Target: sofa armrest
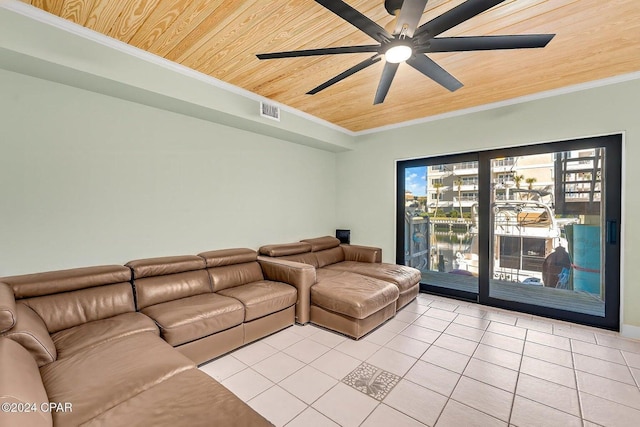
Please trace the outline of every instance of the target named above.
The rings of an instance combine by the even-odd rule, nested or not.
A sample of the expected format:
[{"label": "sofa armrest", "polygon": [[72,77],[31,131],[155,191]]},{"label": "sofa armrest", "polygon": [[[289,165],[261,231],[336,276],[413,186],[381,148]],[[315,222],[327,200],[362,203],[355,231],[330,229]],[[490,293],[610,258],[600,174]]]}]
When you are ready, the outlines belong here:
[{"label": "sofa armrest", "polygon": [[1,334],[0,337],[6,337],[20,344],[29,351],[39,367],[43,366],[56,360],[57,358],[57,350],[43,320],[38,314],[25,304],[16,303],[17,321],[13,328]]},{"label": "sofa armrest", "polygon": [[0,282],[0,333],[4,332],[14,327],[16,323],[16,307],[14,295],[12,288],[7,284]]},{"label": "sofa armrest", "polygon": [[364,246],[354,245],[340,245],[343,249],[345,257],[345,261],[351,261],[373,263],[381,263],[382,257],[382,248]]},{"label": "sofa armrest", "polygon": [[4,404],[18,404],[18,408],[25,407],[30,408],[35,404],[37,410],[12,412],[7,410],[0,410],[0,425],[7,427],[16,426],[51,427],[53,424],[51,411],[42,410],[42,405],[47,405],[48,409],[49,398],[46,393],[37,365],[26,349],[19,344],[7,338],[0,338],[0,387],[0,403]]},{"label": "sofa armrest", "polygon": [[296,262],[259,256],[258,259],[266,279],[287,283],[297,288],[297,297],[295,313],[296,313],[296,322],[302,324],[309,322],[310,310],[310,288],[316,281],[316,274],[315,267],[310,265]]}]

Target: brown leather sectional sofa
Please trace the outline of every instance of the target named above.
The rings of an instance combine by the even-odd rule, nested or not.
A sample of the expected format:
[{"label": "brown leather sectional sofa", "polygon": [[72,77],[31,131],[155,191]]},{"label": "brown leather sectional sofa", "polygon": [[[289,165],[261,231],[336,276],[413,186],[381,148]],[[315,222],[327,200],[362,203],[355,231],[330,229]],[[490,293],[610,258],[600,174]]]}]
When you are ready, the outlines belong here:
[{"label": "brown leather sectional sofa", "polygon": [[[16,411],[0,411],[0,426],[76,426],[80,425],[149,426],[272,425],[216,381],[197,369],[196,365],[256,339],[293,324],[297,292],[296,285],[272,281],[264,275],[255,251],[247,248],[206,252],[198,256],[169,257],[133,261],[125,266],[101,266],[0,278],[0,401]],[[288,266],[271,266],[269,272],[296,282],[301,276],[287,272]],[[50,411],[44,405],[50,402],[62,405]]]},{"label": "brown leather sectional sofa", "polygon": [[309,289],[302,289],[306,294],[298,297],[309,301],[309,313],[297,321],[303,324],[307,321],[342,333],[358,339],[395,315],[396,312],[416,297],[419,292],[420,271],[414,268],[393,264],[381,263],[381,249],[377,248],[353,245],[341,245],[339,240],[330,236],[311,239],[307,239],[294,243],[267,245],[260,248],[261,260],[274,259],[290,261],[307,264],[315,269],[316,279]]},{"label": "brown leather sectional sofa", "polygon": [[271,424],[220,384],[197,369],[197,365],[297,322],[303,324],[310,322],[359,338],[391,317],[418,294],[419,271],[410,268],[380,263],[381,249],[358,246],[341,246],[336,238],[327,237],[283,245],[273,245],[261,248],[261,258],[252,249],[227,249],[192,255],[133,260],[125,265],[100,266],[0,278],[0,403],[9,405],[10,411],[0,411],[0,426],[87,426],[98,425],[121,426],[212,426],[259,426]]}]

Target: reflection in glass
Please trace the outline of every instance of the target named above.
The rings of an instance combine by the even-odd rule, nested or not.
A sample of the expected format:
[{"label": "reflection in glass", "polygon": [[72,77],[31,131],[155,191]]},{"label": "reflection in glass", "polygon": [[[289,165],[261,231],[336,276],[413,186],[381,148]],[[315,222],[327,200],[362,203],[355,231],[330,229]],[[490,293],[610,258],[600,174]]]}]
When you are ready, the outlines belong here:
[{"label": "reflection in glass", "polygon": [[477,261],[477,209],[478,187],[478,161],[468,162],[417,167],[405,169],[405,264],[421,270],[424,283],[434,286],[447,288],[474,293],[478,292],[477,270],[469,269],[467,263],[461,263],[461,253],[476,253],[470,257]]},{"label": "reflection in glass", "polygon": [[492,232],[490,293],[491,297],[595,315],[604,317],[604,275],[600,268],[602,255],[602,224],[604,206],[601,202],[601,183],[604,149],[596,148],[585,150],[514,157],[507,162],[503,159],[493,159],[491,169],[492,182],[491,219]]}]

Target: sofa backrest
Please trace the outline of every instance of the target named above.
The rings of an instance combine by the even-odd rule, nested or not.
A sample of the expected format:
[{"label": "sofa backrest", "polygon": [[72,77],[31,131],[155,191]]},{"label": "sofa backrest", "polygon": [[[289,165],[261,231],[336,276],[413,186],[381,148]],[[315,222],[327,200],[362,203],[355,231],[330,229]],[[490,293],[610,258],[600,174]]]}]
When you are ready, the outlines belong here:
[{"label": "sofa backrest", "polygon": [[326,236],[321,238],[305,239],[295,243],[267,245],[263,246],[259,249],[260,254],[263,255],[312,265],[317,268],[321,268],[328,265],[344,261],[346,257],[338,239],[330,236]]},{"label": "sofa backrest", "polygon": [[344,251],[340,246],[336,248],[328,249],[320,251],[315,253],[318,265],[318,268],[344,261],[345,260]]},{"label": "sofa backrest", "polygon": [[136,303],[138,310],[153,305],[188,297],[212,292],[210,282],[205,267],[205,262],[200,256],[191,255],[142,259],[131,261],[125,265],[131,269],[132,275],[132,282],[134,286],[136,298]]},{"label": "sofa backrest", "polygon": [[306,243],[310,245],[312,252],[318,252],[329,249],[335,248],[340,246],[340,242],[337,238],[330,236],[325,236],[317,238],[305,239],[301,240],[302,243]]},{"label": "sofa backrest", "polygon": [[340,244],[340,240],[331,236],[318,237],[320,238],[306,239],[300,241],[311,245],[311,252],[315,255],[317,263],[317,267],[321,268],[327,265],[334,264],[345,260],[344,252]]},{"label": "sofa backrest", "polygon": [[246,284],[264,279],[262,269],[257,261],[257,252],[251,249],[241,248],[217,250],[200,253],[199,256],[204,259],[212,286],[214,292],[229,288]]},{"label": "sofa backrest", "polygon": [[259,248],[259,253],[264,256],[275,257],[282,259],[311,265],[317,268],[318,264],[317,259],[315,254],[311,252],[312,248],[311,244],[304,242],[296,242],[294,243],[278,244],[266,245]]},{"label": "sofa backrest", "polygon": [[116,265],[108,265],[47,272],[0,278],[0,282],[10,285],[17,301],[26,305],[38,314],[44,322],[49,334],[85,323],[110,317],[123,313],[135,311],[134,298],[130,282],[131,273],[128,268]]}]

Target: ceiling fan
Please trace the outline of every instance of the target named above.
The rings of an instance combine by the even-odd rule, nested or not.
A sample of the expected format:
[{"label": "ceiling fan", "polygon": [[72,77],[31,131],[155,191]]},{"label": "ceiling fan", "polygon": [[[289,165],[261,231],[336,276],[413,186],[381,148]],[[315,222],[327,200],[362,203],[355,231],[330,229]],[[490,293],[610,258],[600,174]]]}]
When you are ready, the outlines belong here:
[{"label": "ceiling fan", "polygon": [[442,33],[506,0],[469,0],[418,27],[419,21],[429,0],[385,0],[385,8],[392,15],[396,16],[395,28],[393,34],[341,0],[314,0],[318,3],[376,40],[379,44],[301,50],[258,54],[260,60],[269,59],[368,52],[375,54],[306,93],[313,95],[358,72],[382,60],[382,55],[386,61],[374,100],[374,105],[384,101],[400,63],[405,62],[450,91],[455,91],[464,85],[428,57],[424,53],[534,48],[545,47],[556,34],[502,35],[488,36],[436,37]]}]

